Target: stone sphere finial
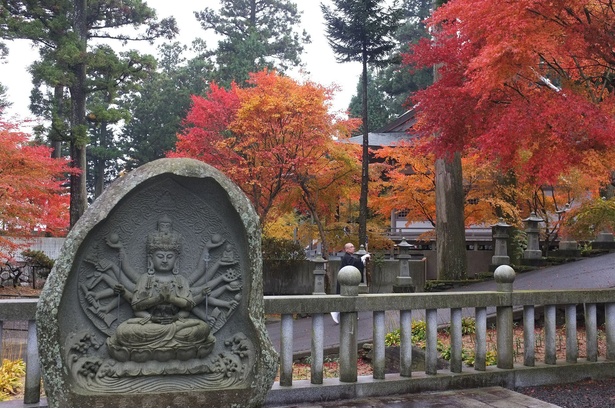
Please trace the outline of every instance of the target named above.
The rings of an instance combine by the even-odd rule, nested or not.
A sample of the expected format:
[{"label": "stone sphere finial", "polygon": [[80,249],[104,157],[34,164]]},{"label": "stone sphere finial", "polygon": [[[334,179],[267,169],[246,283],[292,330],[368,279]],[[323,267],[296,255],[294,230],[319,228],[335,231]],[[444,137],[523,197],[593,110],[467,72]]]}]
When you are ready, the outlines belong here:
[{"label": "stone sphere finial", "polygon": [[341,295],[346,296],[357,296],[358,294],[359,285],[361,281],[361,273],[356,267],[352,266],[344,266],[338,273],[337,279],[340,286],[340,291]]},{"label": "stone sphere finial", "polygon": [[508,265],[499,265],[494,272],[494,279],[496,282],[498,291],[503,291],[512,292],[512,286],[516,276],[514,269]]}]

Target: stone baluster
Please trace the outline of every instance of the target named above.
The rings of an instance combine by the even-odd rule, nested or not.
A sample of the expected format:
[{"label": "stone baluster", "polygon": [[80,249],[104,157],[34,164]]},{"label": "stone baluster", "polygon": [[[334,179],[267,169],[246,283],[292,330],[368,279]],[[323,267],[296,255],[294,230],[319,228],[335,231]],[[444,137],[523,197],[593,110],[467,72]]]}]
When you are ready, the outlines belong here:
[{"label": "stone baluster", "polygon": [[385,379],[385,374],[386,370],[385,365],[385,338],[386,334],[385,325],[385,311],[374,311],[373,314],[373,379]]},{"label": "stone baluster", "polygon": [[451,346],[450,367],[451,372],[456,373],[462,373],[462,308],[451,308],[450,313],[451,320],[450,325]]},{"label": "stone baluster", "polygon": [[615,303],[610,302],[605,304],[605,327],[607,346],[606,359],[609,361],[615,361]]},{"label": "stone baluster", "polygon": [[596,362],[598,355],[597,313],[596,303],[585,303],[585,312],[586,344],[586,351],[587,361],[592,362]]},{"label": "stone baluster", "polygon": [[24,394],[24,404],[37,404],[40,400],[41,370],[38,349],[36,322],[35,320],[28,320],[28,326],[26,362],[26,370]]},{"label": "stone baluster", "polygon": [[[311,357],[311,384],[323,384],[323,368],[324,356],[323,352],[324,338],[324,315],[321,313],[316,313],[312,315],[312,328]],[[319,252],[311,261],[314,263],[314,286],[313,295],[325,295],[325,278],[327,262]]]},{"label": "stone baluster", "polygon": [[497,291],[508,294],[506,305],[496,307],[497,343],[498,358],[497,367],[501,369],[512,369],[514,361],[513,350],[513,310],[512,301],[513,283],[515,279],[515,272],[513,268],[507,265],[501,265],[495,270],[494,275]]},{"label": "stone baluster", "polygon": [[535,363],[535,309],[534,305],[525,305],[523,311],[524,339],[524,365],[534,367]]},{"label": "stone baluster", "polygon": [[487,326],[487,311],[486,307],[476,307],[475,311],[476,327],[476,346],[474,368],[478,371],[486,371],[486,358]]},{"label": "stone baluster", "polygon": [[576,363],[578,356],[577,328],[576,309],[576,304],[569,304],[565,306],[566,332],[566,362],[571,363]]},{"label": "stone baluster", "polygon": [[545,356],[544,361],[546,364],[555,365],[556,363],[556,306],[551,304],[544,306],[544,319],[545,341]]},{"label": "stone baluster", "polygon": [[400,375],[406,377],[410,377],[412,369],[412,310],[401,310],[400,313]]},{"label": "stone baluster", "polygon": [[[357,382],[357,362],[358,356],[357,335],[358,313],[355,311],[340,311],[340,345],[339,349],[340,379],[341,382]],[[338,272],[338,282],[340,285],[340,295],[343,297],[357,297],[359,293],[359,285],[361,281],[361,274],[357,268],[352,266],[345,266]]]},{"label": "stone baluster", "polygon": [[425,373],[429,375],[437,375],[437,370],[438,355],[437,346],[437,328],[438,324],[437,319],[437,309],[425,309],[426,323],[426,338],[425,361]]},{"label": "stone baluster", "polygon": [[292,386],[292,377],[293,371],[292,367],[293,361],[293,314],[282,314],[281,317],[280,352],[280,386]]}]

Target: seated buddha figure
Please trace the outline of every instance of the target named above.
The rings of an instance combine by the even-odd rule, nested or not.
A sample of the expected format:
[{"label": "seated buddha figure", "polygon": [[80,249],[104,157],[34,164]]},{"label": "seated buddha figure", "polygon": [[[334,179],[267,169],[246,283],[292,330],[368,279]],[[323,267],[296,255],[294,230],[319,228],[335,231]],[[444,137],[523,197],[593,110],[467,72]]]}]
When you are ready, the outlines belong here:
[{"label": "seated buddha figure", "polygon": [[164,362],[172,359],[185,360],[204,357],[210,353],[216,340],[210,333],[211,329],[207,323],[199,319],[191,317],[190,311],[207,296],[208,289],[203,289],[201,294],[193,296],[188,280],[180,274],[178,260],[181,250],[181,235],[170,229],[170,220],[162,219],[159,223],[158,230],[148,236],[146,245],[148,265],[147,273],[138,278],[133,293],[120,284],[116,284],[114,290],[130,303],[135,316],[120,324],[113,335],[107,339],[110,356],[117,361],[123,362],[128,361],[144,362],[154,360]]}]

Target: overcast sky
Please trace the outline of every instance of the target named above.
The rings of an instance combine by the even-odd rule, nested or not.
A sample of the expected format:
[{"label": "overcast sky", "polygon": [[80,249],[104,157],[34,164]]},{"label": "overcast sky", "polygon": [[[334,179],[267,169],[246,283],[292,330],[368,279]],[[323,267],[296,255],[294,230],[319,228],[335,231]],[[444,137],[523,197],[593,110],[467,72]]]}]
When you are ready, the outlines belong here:
[{"label": "overcast sky", "polygon": [[[303,12],[302,21],[304,27],[311,37],[312,43],[307,45],[303,57],[309,74],[308,78],[315,82],[328,86],[336,83],[340,88],[335,97],[333,104],[335,110],[345,110],[348,106],[350,99],[355,92],[358,79],[361,70],[359,63],[337,63],[325,37],[324,21],[320,9],[321,1],[313,0],[297,0],[298,8]],[[10,50],[8,61],[0,65],[0,80],[8,89],[9,98],[13,105],[8,114],[23,118],[29,115],[28,105],[31,88],[31,77],[27,71],[27,67],[37,58],[38,54],[27,41],[15,41],[9,44]],[[174,16],[177,20],[180,31],[178,41],[189,44],[196,37],[204,38],[209,46],[213,47],[216,43],[200,26],[194,16],[193,12],[203,10],[206,6],[215,7],[219,2],[210,0],[201,1],[189,0],[148,0],[147,4],[156,9],[159,18]],[[141,48],[155,55],[156,51],[155,46],[137,46],[133,43],[126,48]],[[120,45],[109,42],[115,47]]]}]

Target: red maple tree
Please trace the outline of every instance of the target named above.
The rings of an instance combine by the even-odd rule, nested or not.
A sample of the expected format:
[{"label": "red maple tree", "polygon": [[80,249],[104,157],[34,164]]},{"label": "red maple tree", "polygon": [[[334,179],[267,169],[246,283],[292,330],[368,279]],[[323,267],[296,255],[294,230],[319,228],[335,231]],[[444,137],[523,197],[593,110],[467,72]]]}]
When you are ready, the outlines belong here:
[{"label": "red maple tree", "polygon": [[[27,239],[39,235],[61,235],[66,233],[69,225],[69,199],[68,190],[62,185],[66,182],[67,172],[71,171],[66,160],[55,159],[51,158],[51,149],[28,141],[28,135],[18,130],[18,125],[0,120],[0,139],[2,147],[0,151],[0,232],[0,259],[11,260],[18,249],[28,245]],[[9,238],[17,238],[26,239],[16,241]]]},{"label": "red maple tree", "polygon": [[433,41],[423,40],[404,58],[407,63],[417,67],[438,66],[441,78],[430,87],[414,95],[412,102],[419,114],[417,128],[424,135],[437,135],[431,147],[440,155],[469,148],[476,149],[488,160],[493,161],[503,168],[514,169],[519,177],[537,184],[554,183],[563,171],[582,164],[587,152],[599,152],[615,146],[615,53],[615,11],[610,0],[557,0],[553,1],[525,0],[498,2],[483,0],[452,0],[436,10],[428,22],[434,33]]}]

